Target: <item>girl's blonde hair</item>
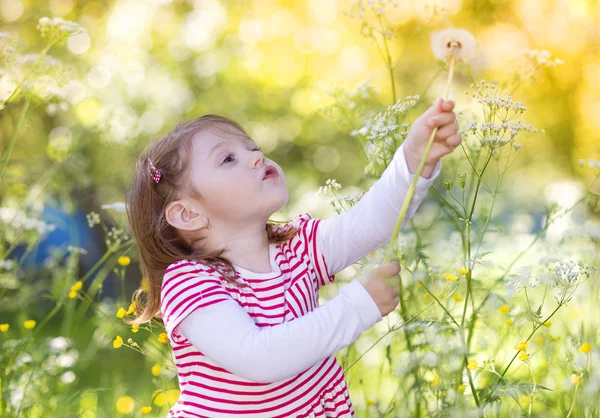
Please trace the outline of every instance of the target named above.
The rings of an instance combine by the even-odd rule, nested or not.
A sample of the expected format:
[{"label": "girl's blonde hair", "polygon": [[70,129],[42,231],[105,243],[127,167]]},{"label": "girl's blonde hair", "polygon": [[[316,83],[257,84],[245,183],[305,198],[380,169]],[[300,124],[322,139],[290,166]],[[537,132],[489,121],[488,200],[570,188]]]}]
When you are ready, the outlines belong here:
[{"label": "girl's blonde hair", "polygon": [[[136,165],[133,182],[127,192],[127,213],[132,232],[137,244],[142,274],[148,278],[149,285],[147,289],[140,287],[133,295],[136,319],[124,321],[129,324],[142,324],[155,319],[162,322],[160,307],[160,294],[163,276],[167,267],[176,261],[185,260],[195,260],[219,269],[221,275],[228,281],[239,287],[245,286],[237,282],[232,262],[220,256],[224,250],[209,252],[194,244],[202,240],[198,237],[192,238],[184,236],[166,221],[165,211],[169,203],[186,196],[201,200],[203,196],[190,185],[190,170],[194,136],[207,129],[216,130],[230,135],[248,137],[241,126],[230,119],[212,114],[207,114],[178,125],[141,153]],[[293,228],[282,232],[272,230],[278,222],[268,221],[265,227],[267,231],[269,243],[285,242],[298,232]],[[162,175],[158,184],[152,179],[149,158]]]}]

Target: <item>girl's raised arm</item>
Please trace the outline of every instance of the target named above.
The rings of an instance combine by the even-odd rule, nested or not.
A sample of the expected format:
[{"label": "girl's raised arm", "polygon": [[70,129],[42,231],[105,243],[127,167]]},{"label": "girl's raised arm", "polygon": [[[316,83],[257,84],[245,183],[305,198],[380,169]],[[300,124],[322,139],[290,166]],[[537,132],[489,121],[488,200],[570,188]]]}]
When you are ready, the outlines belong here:
[{"label": "girl's raised arm", "polygon": [[[359,202],[343,214],[322,220],[317,231],[317,245],[320,249],[327,265],[328,273],[332,275],[359,260],[390,240],[404,200],[415,174],[410,173],[405,157],[403,142],[396,152],[392,161],[381,176]],[[429,188],[441,171],[442,163],[439,159],[430,178],[419,177],[418,181],[404,220],[402,226],[412,217],[426,195]]]},{"label": "girl's raised arm", "polygon": [[195,310],[182,320],[178,328],[189,341],[201,352],[218,365],[232,373],[255,382],[268,383],[290,378],[311,367],[352,343],[364,332],[382,319],[381,313],[374,300],[360,282],[354,280],[340,289],[338,294],[314,310],[294,320],[273,326],[262,328],[258,327],[244,309],[235,300],[228,300]]}]

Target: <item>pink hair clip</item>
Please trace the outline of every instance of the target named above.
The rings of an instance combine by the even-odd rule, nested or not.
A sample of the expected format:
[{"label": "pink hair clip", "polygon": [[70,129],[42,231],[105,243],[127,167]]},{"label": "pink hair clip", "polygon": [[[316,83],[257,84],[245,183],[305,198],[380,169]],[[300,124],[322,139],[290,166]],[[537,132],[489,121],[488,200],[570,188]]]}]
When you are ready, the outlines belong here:
[{"label": "pink hair clip", "polygon": [[161,178],[161,172],[155,167],[150,158],[148,158],[149,163],[152,173],[151,175],[155,183],[159,183],[159,182]]}]

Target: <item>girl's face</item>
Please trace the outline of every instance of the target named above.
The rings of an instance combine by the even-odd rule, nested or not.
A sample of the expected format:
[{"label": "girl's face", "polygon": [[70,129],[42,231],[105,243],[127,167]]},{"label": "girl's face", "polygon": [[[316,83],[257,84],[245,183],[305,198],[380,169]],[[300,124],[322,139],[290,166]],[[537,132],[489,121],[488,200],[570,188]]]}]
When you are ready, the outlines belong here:
[{"label": "girl's face", "polygon": [[247,222],[254,219],[264,221],[287,203],[289,196],[283,172],[279,165],[265,157],[252,139],[238,135],[228,135],[208,129],[194,136],[194,149],[192,157],[191,177],[192,185],[203,197],[201,204],[209,219],[218,219],[229,222]]}]

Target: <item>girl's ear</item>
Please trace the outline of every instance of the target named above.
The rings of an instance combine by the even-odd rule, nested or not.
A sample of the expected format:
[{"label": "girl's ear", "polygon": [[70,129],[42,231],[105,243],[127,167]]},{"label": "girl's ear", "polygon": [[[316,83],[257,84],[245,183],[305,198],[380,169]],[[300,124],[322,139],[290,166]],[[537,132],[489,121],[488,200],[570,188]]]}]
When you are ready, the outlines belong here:
[{"label": "girl's ear", "polygon": [[208,220],[207,217],[199,213],[197,208],[184,200],[179,200],[172,202],[167,206],[165,214],[167,222],[172,226],[178,229],[188,231],[193,231],[201,229],[205,226]]}]

